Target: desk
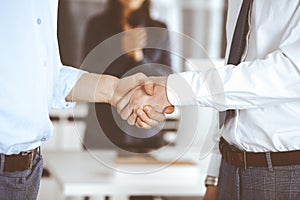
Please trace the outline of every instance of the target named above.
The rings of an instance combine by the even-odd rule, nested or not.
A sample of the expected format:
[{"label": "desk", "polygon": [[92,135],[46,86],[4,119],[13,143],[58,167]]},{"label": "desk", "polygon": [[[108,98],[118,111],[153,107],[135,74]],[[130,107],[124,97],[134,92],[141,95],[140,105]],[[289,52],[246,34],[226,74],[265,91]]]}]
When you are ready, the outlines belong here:
[{"label": "desk", "polygon": [[[116,153],[111,151],[98,151],[88,152],[84,151],[74,152],[58,152],[44,152],[44,160],[47,167],[58,186],[57,199],[64,199],[71,196],[96,196],[103,200],[105,196],[109,196],[113,199],[117,200],[126,199],[131,195],[175,196],[202,196],[205,190],[202,188],[205,172],[201,174],[197,165],[172,165],[152,173],[140,174],[133,174],[120,172],[104,166],[91,155],[98,155],[113,167],[121,167],[114,163],[114,158],[116,158]],[[145,167],[143,164],[122,164],[122,169],[141,169]],[[157,167],[160,167],[158,163]]]}]

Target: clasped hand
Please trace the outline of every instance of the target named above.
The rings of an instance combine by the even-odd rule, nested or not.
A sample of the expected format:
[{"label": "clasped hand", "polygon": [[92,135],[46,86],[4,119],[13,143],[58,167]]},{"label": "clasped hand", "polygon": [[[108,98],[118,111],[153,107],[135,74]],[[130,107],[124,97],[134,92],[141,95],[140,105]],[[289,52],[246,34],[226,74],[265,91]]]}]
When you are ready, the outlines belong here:
[{"label": "clasped hand", "polygon": [[149,129],[152,127],[157,126],[159,122],[163,122],[165,119],[165,114],[172,113],[174,109],[168,100],[166,92],[166,77],[148,77],[140,73],[138,74],[120,79],[116,87],[115,92],[113,99],[112,105],[116,106],[117,109],[122,119],[126,120],[131,125],[135,125],[141,128]]}]

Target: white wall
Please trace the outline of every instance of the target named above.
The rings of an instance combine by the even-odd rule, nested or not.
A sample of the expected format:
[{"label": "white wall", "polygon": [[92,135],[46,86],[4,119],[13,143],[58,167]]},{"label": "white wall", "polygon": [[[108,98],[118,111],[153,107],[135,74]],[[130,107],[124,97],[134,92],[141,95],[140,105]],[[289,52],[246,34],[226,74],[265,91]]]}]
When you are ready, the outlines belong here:
[{"label": "white wall", "polygon": [[[224,34],[223,28],[225,8],[225,0],[152,0],[152,16],[155,18],[166,22],[169,30],[181,33],[191,38],[205,49],[206,53],[190,46],[189,44],[184,43],[171,35],[171,46],[178,51],[183,51],[186,57],[199,58],[218,58],[222,57],[222,46]],[[173,59],[176,70],[180,71],[185,69],[184,65],[184,61],[174,56]]]}]

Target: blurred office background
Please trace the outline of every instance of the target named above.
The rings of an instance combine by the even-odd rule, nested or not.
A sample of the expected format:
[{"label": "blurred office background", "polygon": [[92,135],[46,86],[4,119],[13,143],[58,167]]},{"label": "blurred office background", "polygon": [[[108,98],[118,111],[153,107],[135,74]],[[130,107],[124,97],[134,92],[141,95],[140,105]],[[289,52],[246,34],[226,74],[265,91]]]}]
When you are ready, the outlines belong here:
[{"label": "blurred office background", "polygon": [[[191,38],[203,47],[205,51],[200,51],[192,45],[187,44],[180,40],[173,38],[171,46],[184,52],[185,60],[177,57],[172,58],[173,66],[176,71],[182,71],[191,70],[188,63],[192,62],[195,65],[203,65],[212,64],[219,66],[223,64],[224,51],[225,47],[225,36],[226,0],[152,0],[151,13],[152,17],[166,23],[169,30],[177,33],[181,33]],[[146,196],[150,199],[185,199],[189,199],[193,200],[200,199],[205,190],[203,183],[210,157],[199,156],[201,148],[203,145],[204,138],[212,132],[217,132],[211,127],[217,127],[217,113],[213,109],[189,107],[176,108],[176,112],[168,117],[168,129],[163,139],[169,140],[170,146],[175,148],[190,141],[183,141],[188,140],[195,135],[198,136],[185,154],[194,164],[187,162],[186,171],[183,164],[178,165],[181,170],[176,171],[178,178],[173,174],[166,174],[163,179],[171,179],[175,177],[179,185],[174,186],[174,191],[180,190],[180,182],[184,191],[184,184],[191,183],[191,190],[171,193],[167,195],[163,192],[156,192],[150,193],[155,190],[150,188],[146,195],[141,192],[137,191],[132,197]],[[51,116],[54,126],[54,134],[51,140],[46,143],[43,147],[43,152],[45,152],[45,172],[41,184],[41,188],[39,196],[39,200],[56,199],[66,199],[70,200],[89,199],[112,199],[123,200],[132,196],[127,194],[125,197],[116,192],[116,196],[112,195],[103,195],[102,197],[95,195],[97,192],[86,193],[74,192],[74,195],[67,194],[67,187],[55,170],[55,160],[53,155],[58,155],[62,152],[79,152],[85,151],[82,144],[86,127],[85,119],[88,113],[88,109],[87,105],[83,103],[79,103],[75,109],[67,110],[51,110]],[[104,11],[104,6],[107,0],[60,0],[59,6],[58,27],[58,37],[62,62],[66,65],[80,67],[84,59],[83,48],[83,40],[88,20],[100,12]],[[106,145],[100,141],[94,141],[99,143],[99,148],[107,149]],[[57,196],[58,193],[65,193],[65,197]],[[82,190],[86,189],[87,185],[82,183]],[[145,163],[139,163],[136,165],[145,165]],[[164,189],[162,184],[160,188],[162,191]],[[136,174],[131,177],[136,179]],[[105,184],[112,184],[109,181]],[[195,187],[199,183],[199,188]],[[196,124],[199,128],[195,129]],[[68,162],[67,157],[65,162]],[[207,153],[210,149],[202,155]]]}]

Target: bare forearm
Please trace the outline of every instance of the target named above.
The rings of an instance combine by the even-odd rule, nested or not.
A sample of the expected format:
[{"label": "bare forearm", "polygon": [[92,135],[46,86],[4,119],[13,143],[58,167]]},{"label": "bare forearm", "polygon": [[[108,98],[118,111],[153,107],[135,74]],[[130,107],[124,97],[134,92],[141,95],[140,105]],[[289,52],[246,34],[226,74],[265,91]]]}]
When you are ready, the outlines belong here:
[{"label": "bare forearm", "polygon": [[86,73],[79,79],[74,87],[66,98],[67,101],[74,101],[93,102],[110,103],[110,102],[112,98],[117,84],[119,80],[118,78],[112,76],[106,75],[102,75],[90,73]]}]

